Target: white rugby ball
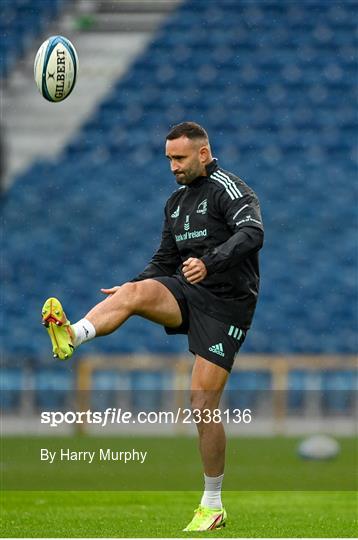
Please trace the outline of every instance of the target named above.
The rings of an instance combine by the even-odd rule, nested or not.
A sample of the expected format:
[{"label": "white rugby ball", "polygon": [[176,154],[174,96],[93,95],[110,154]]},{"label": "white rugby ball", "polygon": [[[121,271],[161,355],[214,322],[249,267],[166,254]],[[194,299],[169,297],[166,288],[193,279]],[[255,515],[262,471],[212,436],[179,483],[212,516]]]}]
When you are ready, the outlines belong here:
[{"label": "white rugby ball", "polygon": [[340,447],[338,442],[333,438],[329,436],[323,435],[315,435],[307,438],[300,443],[298,448],[298,452],[299,456],[305,459],[309,459],[322,460],[335,458],[340,452]]},{"label": "white rugby ball", "polygon": [[58,35],[49,37],[40,47],[36,55],[34,63],[34,76],[37,87],[44,98],[52,102],[58,102],[63,100],[70,95],[76,83],[78,68],[78,57],[75,49],[73,45],[67,38]]}]

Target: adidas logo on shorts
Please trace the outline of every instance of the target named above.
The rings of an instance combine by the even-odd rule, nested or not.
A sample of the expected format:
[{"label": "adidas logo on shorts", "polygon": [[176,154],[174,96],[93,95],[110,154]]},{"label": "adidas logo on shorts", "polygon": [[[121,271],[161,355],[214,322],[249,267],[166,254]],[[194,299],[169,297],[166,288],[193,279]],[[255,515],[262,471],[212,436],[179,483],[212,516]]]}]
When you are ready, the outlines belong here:
[{"label": "adidas logo on shorts", "polygon": [[223,344],[221,343],[219,343],[214,345],[210,347],[209,346],[209,351],[210,351],[223,357],[225,356],[225,354],[223,350]]}]

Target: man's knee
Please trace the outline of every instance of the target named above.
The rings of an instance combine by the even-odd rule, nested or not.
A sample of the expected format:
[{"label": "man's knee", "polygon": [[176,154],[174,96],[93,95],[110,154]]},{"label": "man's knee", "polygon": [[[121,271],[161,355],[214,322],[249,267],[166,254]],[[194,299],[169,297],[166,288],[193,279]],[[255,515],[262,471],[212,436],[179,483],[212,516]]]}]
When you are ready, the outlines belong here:
[{"label": "man's knee", "polygon": [[191,400],[191,408],[195,417],[195,414],[200,421],[196,424],[199,432],[205,430],[205,427],[212,424],[213,416],[219,406],[221,397],[227,378],[227,372],[196,354],[196,360],[194,365],[192,377]]},{"label": "man's knee", "polygon": [[200,410],[217,408],[220,400],[221,394],[221,389],[219,390],[195,389],[191,389],[191,405],[192,409],[195,408]]},{"label": "man's knee", "polygon": [[208,392],[203,390],[192,390],[190,399],[191,401],[191,406],[192,410],[195,409],[202,411],[207,408],[208,408],[212,405],[212,401]]},{"label": "man's knee", "polygon": [[117,300],[121,307],[127,309],[130,313],[135,313],[140,301],[140,291],[141,287],[139,286],[140,282],[127,282],[122,285],[115,293],[113,297]]},{"label": "man's knee", "polygon": [[133,314],[139,314],[143,309],[155,305],[156,298],[150,279],[137,282],[127,282],[122,285],[114,295],[118,295],[118,300],[121,304],[121,306],[127,308],[128,311]]},{"label": "man's knee", "polygon": [[220,393],[216,391],[200,390],[191,390],[191,408],[194,414],[196,414],[200,419],[205,421],[210,419],[214,410],[217,409],[219,403],[220,397]]},{"label": "man's knee", "polygon": [[213,424],[221,423],[220,416],[218,416],[218,409],[220,397],[219,393],[215,391],[199,390],[191,390],[191,408],[193,417],[199,434],[203,434],[206,430],[210,431]]}]

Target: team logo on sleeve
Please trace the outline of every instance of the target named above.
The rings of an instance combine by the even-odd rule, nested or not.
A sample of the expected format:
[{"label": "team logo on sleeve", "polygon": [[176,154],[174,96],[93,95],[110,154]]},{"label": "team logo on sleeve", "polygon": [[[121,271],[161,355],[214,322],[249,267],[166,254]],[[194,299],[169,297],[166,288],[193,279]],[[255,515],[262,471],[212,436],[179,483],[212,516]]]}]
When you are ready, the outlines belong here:
[{"label": "team logo on sleeve", "polygon": [[205,215],[207,211],[207,199],[204,199],[198,206],[196,212],[196,213]]}]

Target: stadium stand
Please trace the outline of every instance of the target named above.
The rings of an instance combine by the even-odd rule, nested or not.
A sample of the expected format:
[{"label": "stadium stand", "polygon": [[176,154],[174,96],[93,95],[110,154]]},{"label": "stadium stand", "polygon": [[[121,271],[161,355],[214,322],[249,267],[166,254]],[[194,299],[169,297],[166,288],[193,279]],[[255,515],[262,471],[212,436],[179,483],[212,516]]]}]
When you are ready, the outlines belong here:
[{"label": "stadium stand", "polygon": [[[262,253],[262,293],[252,329],[243,348],[243,352],[284,353],[354,353],[356,349],[356,236],[357,213],[355,208],[357,163],[357,115],[356,110],[357,46],[355,39],[357,8],[356,2],[303,1],[299,3],[266,1],[240,2],[229,0],[184,2],[164,23],[149,46],[120,80],[55,162],[38,162],[18,178],[7,194],[3,208],[4,218],[3,299],[2,340],[5,357],[23,355],[38,363],[48,359],[49,342],[39,323],[40,306],[48,295],[60,296],[71,319],[77,319],[100,299],[99,288],[126,281],[141,271],[159,242],[163,203],[175,187],[163,151],[163,141],[170,125],[188,119],[204,124],[211,136],[214,152],[223,167],[239,173],[260,196],[267,235]],[[186,350],[183,338],[167,338],[160,327],[137,318],[127,322],[118,334],[89,343],[85,353],[177,353]],[[291,380],[295,394],[292,407],[299,402],[302,377],[297,373]],[[6,2],[9,14],[15,3]],[[323,381],[326,389],[331,383],[329,377]]]},{"label": "stadium stand", "polygon": [[39,36],[43,30],[58,13],[63,5],[65,4],[65,0],[1,0],[0,24],[1,50],[0,73],[0,78],[5,78],[14,66],[16,62],[24,53],[27,46],[35,36]]}]

